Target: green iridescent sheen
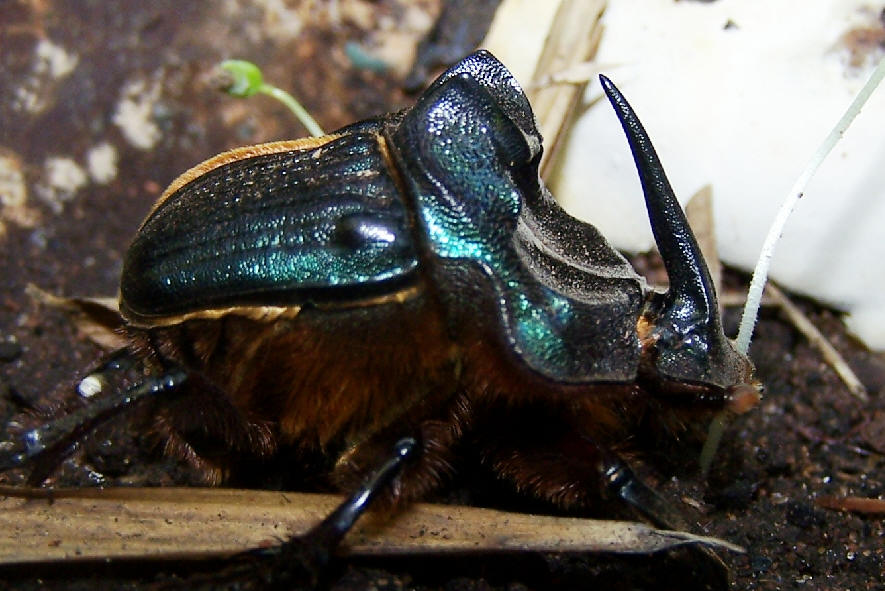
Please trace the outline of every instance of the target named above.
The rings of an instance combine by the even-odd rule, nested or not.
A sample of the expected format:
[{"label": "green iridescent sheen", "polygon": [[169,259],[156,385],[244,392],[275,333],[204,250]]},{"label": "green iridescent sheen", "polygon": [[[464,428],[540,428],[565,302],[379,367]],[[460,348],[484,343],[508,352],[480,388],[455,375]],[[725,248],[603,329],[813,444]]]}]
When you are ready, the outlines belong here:
[{"label": "green iridescent sheen", "polygon": [[376,131],[345,133],[321,145],[237,159],[202,174],[166,198],[147,219],[126,255],[121,286],[125,309],[138,316],[151,317],[185,313],[213,307],[259,305],[299,305],[331,290],[349,290],[334,297],[355,299],[396,289],[418,266],[409,226],[409,217],[398,189],[389,173]]},{"label": "green iridescent sheen", "polygon": [[[503,78],[502,88],[488,88],[485,81],[456,73],[427,92],[402,123],[396,142],[418,148],[402,155],[408,159],[418,210],[431,249],[437,257],[480,267],[491,286],[509,347],[537,371],[563,381],[598,380],[601,373],[613,380],[628,379],[634,371],[638,352],[632,330],[639,298],[639,287],[624,289],[619,311],[612,313],[612,300],[594,302],[592,293],[582,301],[541,282],[531,265],[518,228],[526,216],[526,196],[543,191],[538,182],[536,165],[540,142],[533,121],[515,121],[501,106],[525,96],[514,92],[511,78]],[[609,368],[609,354],[617,348],[620,367]],[[507,102],[492,95],[498,91],[507,93]],[[611,332],[626,337],[611,339]],[[593,338],[603,334],[607,339]]]}]

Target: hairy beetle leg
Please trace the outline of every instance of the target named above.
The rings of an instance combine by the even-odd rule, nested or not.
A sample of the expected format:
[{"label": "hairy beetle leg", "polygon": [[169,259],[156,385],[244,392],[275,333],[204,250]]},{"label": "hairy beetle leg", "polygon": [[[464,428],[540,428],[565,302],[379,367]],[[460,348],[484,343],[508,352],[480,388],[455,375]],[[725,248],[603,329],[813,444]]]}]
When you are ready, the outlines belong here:
[{"label": "hairy beetle leg", "polygon": [[[32,470],[27,483],[31,486],[39,486],[62,460],[75,452],[84,438],[96,429],[139,401],[147,397],[159,395],[177,390],[187,379],[187,372],[177,367],[172,367],[159,375],[146,377],[133,386],[102,397],[98,397],[85,407],[22,433],[13,448],[0,451],[0,472],[30,464]],[[114,354],[80,383],[81,391],[86,380],[101,383],[111,374],[129,370],[134,361],[124,349]]]}]

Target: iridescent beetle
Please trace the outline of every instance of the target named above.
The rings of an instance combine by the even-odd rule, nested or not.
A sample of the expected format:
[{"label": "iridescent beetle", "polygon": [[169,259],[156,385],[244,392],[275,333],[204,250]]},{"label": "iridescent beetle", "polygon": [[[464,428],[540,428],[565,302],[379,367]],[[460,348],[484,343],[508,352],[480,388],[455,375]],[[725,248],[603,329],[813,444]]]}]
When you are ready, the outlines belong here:
[{"label": "iridescent beetle", "polygon": [[592,506],[603,497],[619,497],[658,523],[674,522],[668,506],[634,475],[616,449],[648,413],[666,430],[680,430],[688,420],[728,409],[741,413],[755,404],[760,393],[749,362],[723,334],[714,289],[705,263],[644,129],[618,90],[603,76],[602,84],[624,127],[639,170],[652,228],[671,282],[667,294],[651,291],[595,228],[564,213],[538,178],[541,141],[528,100],[510,72],[488,52],[470,54],[439,77],[409,110],[359,122],[324,137],[258,145],[226,152],[191,169],[172,183],[143,222],[124,260],[119,306],[131,344],[96,372],[107,380],[134,368],[142,377],[128,389],[109,390],[81,411],[25,433],[16,448],[0,457],[3,469],[32,464],[31,483],[39,483],[85,434],[145,397],[158,398],[154,427],[166,437],[168,451],[192,461],[211,481],[221,481],[242,466],[268,459],[283,448],[320,451],[335,459],[329,478],[356,493],[311,534],[331,549],[374,497],[394,502],[420,498],[455,470],[456,451],[473,450],[493,472],[523,491],[565,507]]}]

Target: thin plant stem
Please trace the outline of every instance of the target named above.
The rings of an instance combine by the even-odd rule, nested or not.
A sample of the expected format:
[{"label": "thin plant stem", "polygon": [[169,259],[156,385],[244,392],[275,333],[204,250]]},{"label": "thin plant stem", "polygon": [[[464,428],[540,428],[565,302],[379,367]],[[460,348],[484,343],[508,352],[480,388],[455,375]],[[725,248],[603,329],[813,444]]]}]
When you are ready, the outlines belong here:
[{"label": "thin plant stem", "polygon": [[867,82],[826,138],[811,158],[789,192],[768,232],[758,261],[752,279],[736,342],[736,348],[743,353],[747,353],[757,318],[762,295],[776,245],[782,233],[788,218],[799,199],[803,196],[805,188],[824,160],[852,122],[885,75],[885,58],[883,58],[875,69]]},{"label": "thin plant stem", "polygon": [[264,83],[259,87],[258,92],[272,97],[279,101],[292,111],[296,117],[308,131],[312,136],[317,137],[325,135],[323,130],[303,106],[289,93],[277,87]]}]

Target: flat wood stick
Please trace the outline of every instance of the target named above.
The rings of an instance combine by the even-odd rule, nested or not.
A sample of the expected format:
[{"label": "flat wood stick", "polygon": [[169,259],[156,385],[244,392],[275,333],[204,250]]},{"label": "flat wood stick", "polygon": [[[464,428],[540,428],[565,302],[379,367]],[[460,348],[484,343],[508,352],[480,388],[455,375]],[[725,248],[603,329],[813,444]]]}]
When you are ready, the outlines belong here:
[{"label": "flat wood stick", "polygon": [[[272,546],[315,525],[343,499],[335,495],[226,489],[158,488],[70,489],[63,490],[6,488],[0,488],[0,528],[0,564],[91,559],[138,558],[193,558],[228,555],[253,548]],[[715,538],[698,537],[688,533],[659,530],[637,523],[543,516],[448,505],[417,504],[391,515],[370,514],[345,538],[342,553],[357,555],[430,554],[520,551],[650,553],[685,544],[699,543],[741,552],[740,548]]]}]

